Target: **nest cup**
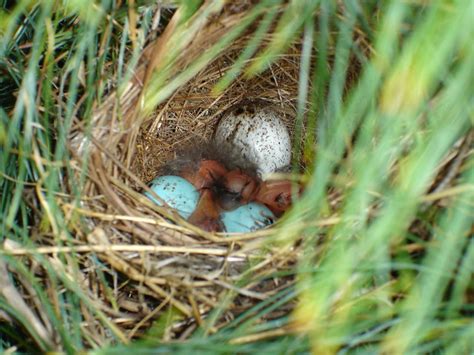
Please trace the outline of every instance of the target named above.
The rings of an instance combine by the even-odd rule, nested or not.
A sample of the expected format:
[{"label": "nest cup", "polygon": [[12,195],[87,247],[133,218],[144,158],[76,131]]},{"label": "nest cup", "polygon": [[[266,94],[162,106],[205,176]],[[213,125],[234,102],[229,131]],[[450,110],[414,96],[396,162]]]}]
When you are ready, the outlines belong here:
[{"label": "nest cup", "polygon": [[224,324],[234,316],[275,292],[276,285],[283,287],[291,278],[254,283],[252,288],[239,289],[231,285],[245,274],[265,276],[277,270],[289,270],[296,259],[294,251],[272,250],[269,245],[262,250],[268,230],[263,230],[252,234],[228,237],[209,234],[187,223],[174,212],[153,204],[142,194],[147,183],[156,177],[162,166],[175,157],[177,152],[199,141],[209,142],[219,120],[225,112],[241,102],[252,98],[280,113],[291,134],[294,130],[300,54],[300,44],[294,44],[280,60],[263,73],[250,79],[237,78],[229,88],[217,96],[212,93],[212,88],[230,67],[249,39],[243,36],[164,102],[148,117],[137,119],[137,108],[147,64],[147,56],[153,43],[147,48],[134,80],[117,101],[118,93],[112,92],[96,111],[91,124],[92,131],[85,135],[85,127],[77,126],[70,138],[75,163],[79,166],[84,163],[83,156],[90,156],[88,173],[80,212],[86,221],[89,233],[83,236],[89,244],[115,246],[115,250],[96,254],[106,266],[106,272],[114,281],[109,284],[115,299],[101,287],[90,286],[100,282],[95,269],[95,262],[88,259],[84,261],[84,276],[96,297],[106,304],[117,304],[120,311],[109,316],[119,318],[126,312],[128,321],[119,324],[128,336],[140,335],[161,314],[171,307],[178,310],[179,318],[168,334],[169,338],[182,337],[201,323],[211,309],[219,306],[225,293],[234,293],[233,304],[221,318],[219,325]]}]

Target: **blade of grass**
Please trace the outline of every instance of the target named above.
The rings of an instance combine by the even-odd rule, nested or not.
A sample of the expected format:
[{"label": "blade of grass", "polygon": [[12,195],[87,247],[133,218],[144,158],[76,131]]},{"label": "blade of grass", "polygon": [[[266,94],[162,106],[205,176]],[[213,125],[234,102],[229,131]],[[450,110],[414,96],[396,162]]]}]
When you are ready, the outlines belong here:
[{"label": "blade of grass", "polygon": [[255,33],[244,49],[241,54],[233,64],[230,70],[228,70],[215,86],[213,90],[214,95],[218,95],[221,93],[238,77],[247,61],[254,55],[268,31],[279,10],[279,1],[275,1],[274,4],[270,3],[270,2],[264,5],[271,7],[264,16]]},{"label": "blade of grass", "polygon": [[261,54],[259,54],[257,59],[251,66],[247,68],[246,73],[248,77],[258,74],[268,67],[276,58],[280,53],[284,52],[300,32],[305,24],[313,15],[320,4],[320,1],[310,0],[293,0],[288,5],[281,17],[273,34],[272,41]]}]

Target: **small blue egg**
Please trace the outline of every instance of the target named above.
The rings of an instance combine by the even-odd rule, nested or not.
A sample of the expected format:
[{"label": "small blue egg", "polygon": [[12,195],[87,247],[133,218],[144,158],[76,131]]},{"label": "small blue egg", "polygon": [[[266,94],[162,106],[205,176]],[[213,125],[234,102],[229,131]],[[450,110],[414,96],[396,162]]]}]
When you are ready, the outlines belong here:
[{"label": "small blue egg", "polygon": [[[159,176],[152,181],[149,188],[169,206],[177,211],[183,218],[187,219],[192,214],[196,207],[199,199],[199,193],[195,187],[190,182],[183,178],[178,176],[168,176]],[[163,206],[163,203],[154,197],[150,193],[145,192],[146,196],[159,206]]]},{"label": "small blue egg", "polygon": [[274,214],[265,205],[254,202],[241,206],[234,210],[221,213],[221,219],[225,227],[226,232],[233,233],[243,233],[255,231],[264,227],[270,225],[274,222],[275,218]]}]

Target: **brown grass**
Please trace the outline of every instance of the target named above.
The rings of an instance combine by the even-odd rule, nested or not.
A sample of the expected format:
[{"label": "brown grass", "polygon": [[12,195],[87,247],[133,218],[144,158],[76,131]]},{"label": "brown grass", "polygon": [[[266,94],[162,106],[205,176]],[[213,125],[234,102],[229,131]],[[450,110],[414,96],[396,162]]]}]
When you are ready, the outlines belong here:
[{"label": "brown grass", "polygon": [[[300,249],[297,245],[275,246],[267,245],[265,237],[272,234],[272,230],[262,230],[251,234],[231,236],[215,235],[204,232],[186,222],[172,212],[153,204],[141,194],[147,183],[155,177],[161,166],[174,157],[174,152],[187,146],[198,138],[208,142],[219,119],[226,110],[244,100],[259,99],[280,112],[290,131],[293,132],[296,109],[300,53],[300,43],[296,42],[265,72],[250,79],[239,77],[222,93],[217,96],[212,93],[212,88],[230,67],[250,39],[251,31],[237,40],[199,73],[175,92],[150,115],[143,116],[141,109],[145,82],[150,79],[154,70],[159,70],[161,63],[157,58],[165,60],[167,48],[172,44],[177,12],[159,38],[148,45],[132,80],[121,93],[111,92],[101,105],[96,107],[89,141],[82,121],[77,121],[70,138],[74,166],[81,167],[85,155],[90,152],[90,159],[84,198],[79,209],[66,202],[62,205],[67,216],[82,216],[85,224],[77,223],[74,227],[78,236],[76,248],[65,250],[86,253],[95,252],[104,265],[104,271],[111,284],[104,284],[97,276],[95,263],[88,256],[81,259],[82,287],[95,301],[97,305],[117,326],[123,337],[130,338],[140,335],[162,314],[172,306],[180,315],[167,331],[165,338],[186,338],[195,327],[201,324],[211,310],[225,304],[227,311],[219,319],[213,331],[259,301],[266,299],[294,281],[292,277],[269,277],[277,271],[293,271]],[[245,14],[245,9],[239,12],[224,11],[200,26],[199,32],[175,61],[175,74],[213,44],[231,27],[240,21]],[[236,286],[238,281],[251,275],[254,281],[243,287]],[[90,334],[102,334],[97,323],[90,321]],[[286,306],[274,312],[275,316],[288,313],[291,307]],[[338,220],[328,220],[317,223],[335,224]],[[93,319],[93,315],[87,314],[84,319]],[[100,342],[101,336],[95,335],[96,341]]]},{"label": "brown grass", "polygon": [[[45,254],[52,265],[77,287],[83,290],[90,300],[107,318],[110,328],[123,341],[140,336],[160,317],[171,309],[176,316],[171,318],[162,339],[185,339],[208,318],[210,311],[220,307],[227,309],[209,331],[214,331],[257,303],[270,297],[295,282],[293,276],[275,277],[276,271],[294,276],[297,259],[303,247],[297,243],[293,245],[269,244],[268,238],[279,225],[250,234],[229,236],[209,234],[189,224],[171,211],[152,204],[142,193],[148,183],[174,154],[198,139],[208,142],[218,121],[226,110],[244,100],[259,99],[280,112],[290,131],[294,131],[301,45],[297,40],[267,71],[249,79],[240,76],[222,93],[216,96],[211,89],[231,66],[249,40],[252,29],[235,41],[206,67],[176,91],[149,115],[143,115],[143,90],[153,73],[163,69],[168,49],[174,45],[173,36],[179,13],[176,13],[160,36],[148,45],[130,83],[118,91],[111,92],[95,109],[89,133],[84,120],[77,119],[70,136],[71,165],[79,177],[85,156],[89,156],[86,184],[79,206],[71,203],[71,195],[57,196],[75,238],[73,245],[57,246],[58,226],[51,226],[53,233],[42,235],[34,254]],[[230,7],[199,24],[197,33],[185,43],[179,57],[174,59],[172,77],[210,47],[245,16],[248,7],[236,9]],[[82,306],[84,334],[88,335],[91,344],[103,345],[109,342],[110,334],[102,321],[88,307]],[[472,136],[454,149],[441,168],[436,186],[447,186],[457,173],[460,162],[467,154]],[[240,343],[287,333],[292,330],[287,327],[233,340]],[[32,252],[10,243],[3,245],[12,255],[25,256]],[[265,320],[288,314],[293,307],[290,303],[265,316]],[[348,76],[348,85],[356,81],[360,66],[354,58]],[[39,304],[34,307],[48,326],[37,331],[51,337],[51,327]],[[338,217],[314,222],[314,226],[330,226],[339,222]],[[331,208],[340,203],[340,193],[331,190],[329,197]],[[74,269],[70,253],[77,253],[80,269]],[[431,197],[438,199],[442,189],[433,186]],[[358,33],[361,44],[369,52],[370,44],[366,43],[362,33]],[[52,292],[52,304],[59,304],[56,293]],[[97,258],[103,263],[99,274]],[[65,263],[56,256],[63,252]],[[245,286],[239,286],[242,279],[246,280]],[[270,41],[268,36],[262,46]]]}]

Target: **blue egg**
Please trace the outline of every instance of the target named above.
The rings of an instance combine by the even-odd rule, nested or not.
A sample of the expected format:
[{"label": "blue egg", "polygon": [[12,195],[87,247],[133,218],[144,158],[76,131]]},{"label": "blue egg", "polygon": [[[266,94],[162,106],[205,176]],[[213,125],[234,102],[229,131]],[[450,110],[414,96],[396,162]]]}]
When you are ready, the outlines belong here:
[{"label": "blue egg", "polygon": [[225,227],[226,232],[233,233],[243,233],[255,231],[264,227],[270,225],[274,222],[275,218],[274,214],[265,205],[254,202],[241,206],[234,210],[221,213],[221,219]]},{"label": "blue egg", "polygon": [[[168,176],[159,176],[152,181],[149,188],[170,207],[176,210],[183,218],[187,219],[192,214],[196,207],[199,199],[199,193],[195,187],[190,182],[183,178],[178,176]],[[154,197],[150,193],[145,192],[146,196],[158,205],[163,206],[163,203]]]}]

